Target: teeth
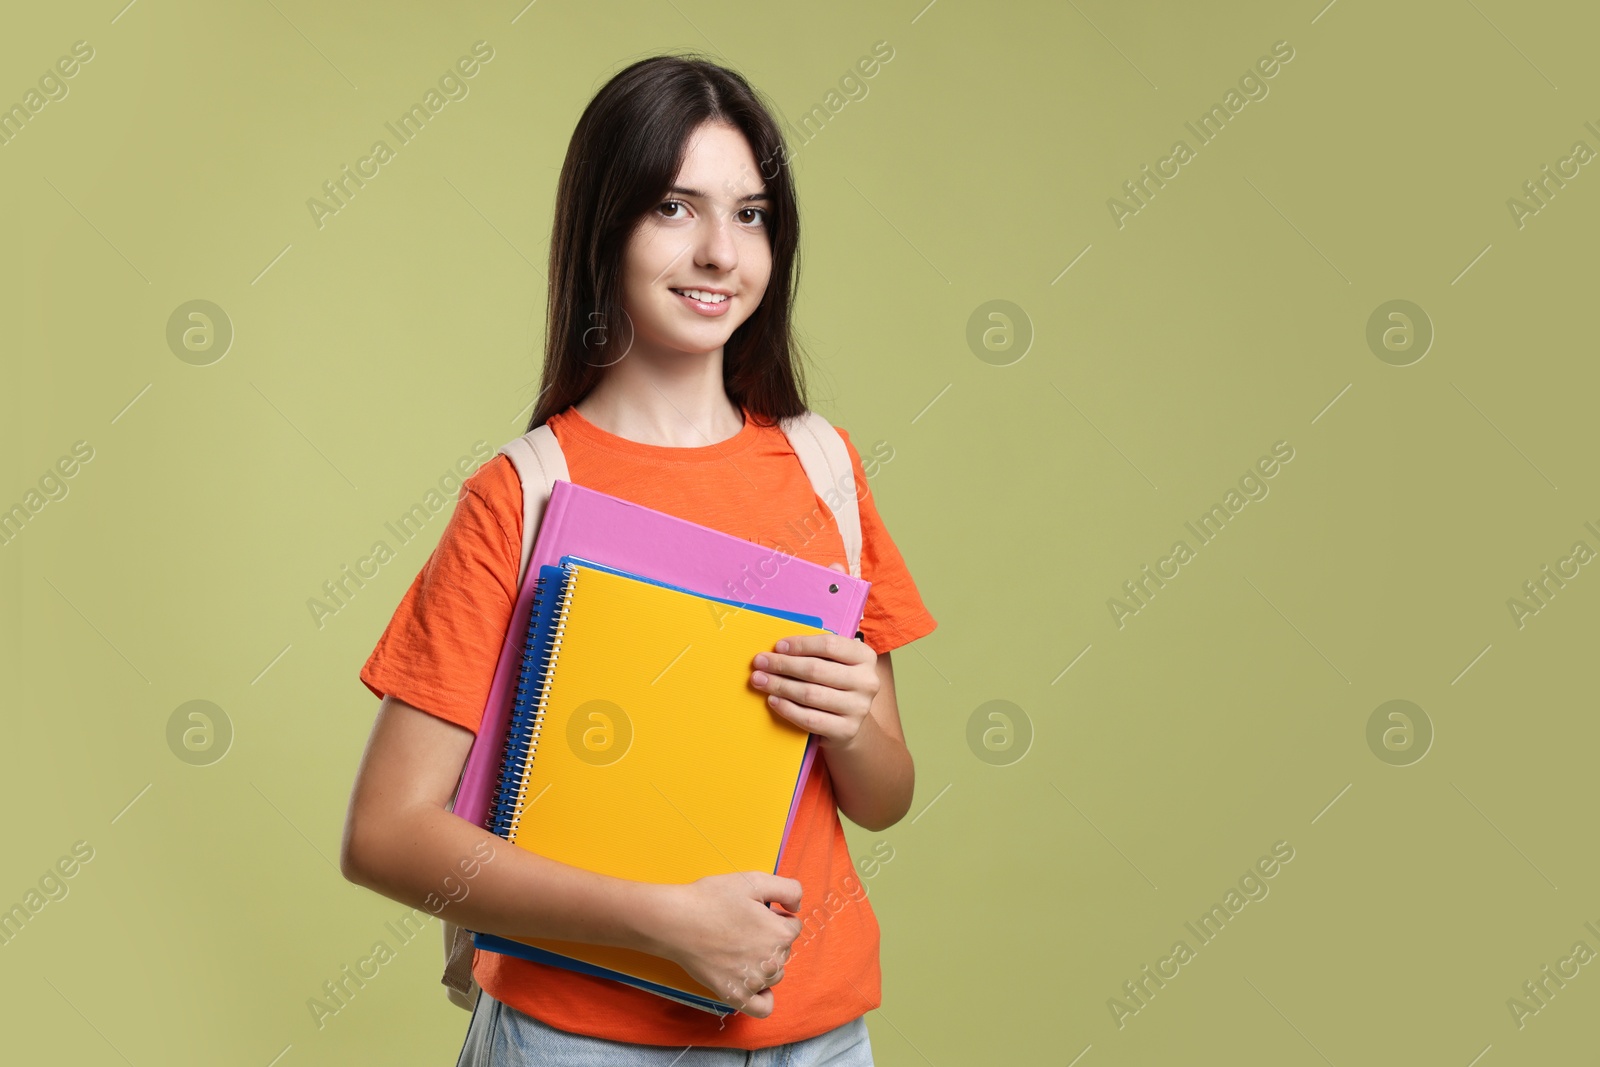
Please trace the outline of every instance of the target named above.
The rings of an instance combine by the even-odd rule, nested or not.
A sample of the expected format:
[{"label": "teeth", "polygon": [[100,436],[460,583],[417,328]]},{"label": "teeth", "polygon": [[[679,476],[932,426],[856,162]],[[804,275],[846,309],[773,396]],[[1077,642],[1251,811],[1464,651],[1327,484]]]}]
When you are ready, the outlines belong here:
[{"label": "teeth", "polygon": [[673,291],[703,302],[712,303],[720,303],[729,298],[724,294],[718,294],[696,289],[674,289]]}]

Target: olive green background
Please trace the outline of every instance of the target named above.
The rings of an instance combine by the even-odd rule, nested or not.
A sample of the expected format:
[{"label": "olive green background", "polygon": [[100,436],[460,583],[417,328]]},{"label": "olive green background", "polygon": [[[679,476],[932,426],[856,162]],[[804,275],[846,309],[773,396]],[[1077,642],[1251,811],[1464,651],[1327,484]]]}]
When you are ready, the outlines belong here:
[{"label": "olive green background", "polygon": [[[1587,165],[1519,228],[1506,202],[1600,127],[1594,10],[1576,3],[1267,4],[856,4],[606,3],[326,5],[289,0],[230,5],[111,2],[12,6],[0,37],[0,106],[16,102],[80,39],[95,55],[0,153],[4,410],[0,509],[19,503],[79,440],[95,454],[0,552],[5,720],[0,908],[10,908],[79,840],[95,855],[0,953],[7,1059],[92,1064],[453,1063],[468,1017],[444,997],[435,923],[319,1029],[306,1002],[381,939],[405,907],[344,881],[335,868],[348,789],[377,705],[356,674],[445,522],[443,513],[320,629],[306,605],[481,440],[492,449],[520,433],[536,388],[553,186],[574,121],[593,92],[626,62],[664,49],[700,49],[742,70],[794,124],[881,40],[894,55],[811,139],[790,129],[804,223],[799,327],[814,368],[812,405],[863,443],[894,447],[872,488],[939,629],[893,656],[918,788],[910,817],[878,835],[848,827],[855,856],[893,855],[865,880],[882,927],[883,1006],[868,1016],[878,1064],[1556,1064],[1594,1055],[1600,976],[1590,963],[1520,1026],[1506,1002],[1600,928],[1600,864],[1594,853],[1596,567],[1587,565],[1520,627],[1507,602],[1600,528],[1600,478],[1594,471],[1594,242],[1600,180]],[[306,205],[480,39],[495,55],[427,127],[319,229]],[[194,299],[217,304],[235,333],[223,358],[199,367],[174,355],[167,322]],[[1369,318],[1394,299],[1413,302],[1435,334],[1422,359],[1397,367],[1367,344]],[[191,699],[217,704],[234,736],[208,766],[178,759],[168,720]],[[1281,40],[1294,54],[1209,145],[1186,130]],[[1186,930],[1280,841],[1295,854],[1206,946]],[[1281,440],[1294,455],[1207,545],[1186,530]],[[1183,138],[1195,156],[1120,227],[1107,203]],[[1111,1000],[1182,938],[1196,954],[1119,1027]],[[1195,555],[1119,626],[1107,603],[1184,538]],[[1388,700],[1413,701],[1412,734],[1368,747],[1368,719]]]}]

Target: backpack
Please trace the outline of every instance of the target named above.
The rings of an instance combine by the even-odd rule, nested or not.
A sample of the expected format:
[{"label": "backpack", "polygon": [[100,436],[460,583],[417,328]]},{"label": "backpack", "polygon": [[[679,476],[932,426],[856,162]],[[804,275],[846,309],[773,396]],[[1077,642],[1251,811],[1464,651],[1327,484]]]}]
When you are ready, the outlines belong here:
[{"label": "backpack", "polygon": [[[833,515],[845,547],[849,575],[860,578],[861,530],[851,459],[842,437],[823,416],[808,410],[779,423],[804,468],[817,498],[831,514],[830,500],[843,498],[837,513]],[[570,480],[564,456],[552,429],[543,424],[498,449],[507,455],[519,474],[523,499],[522,543],[517,588],[522,586],[542,516],[555,480]],[[454,1005],[473,1011],[480,989],[472,973],[474,947],[470,931],[447,920],[441,920],[446,964],[441,981]],[[846,485],[853,487],[849,493],[841,489]]]}]

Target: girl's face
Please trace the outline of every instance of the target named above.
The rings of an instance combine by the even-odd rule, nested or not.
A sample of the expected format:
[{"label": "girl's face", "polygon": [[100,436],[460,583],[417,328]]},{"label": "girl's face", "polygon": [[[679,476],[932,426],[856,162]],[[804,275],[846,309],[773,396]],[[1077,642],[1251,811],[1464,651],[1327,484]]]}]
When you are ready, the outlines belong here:
[{"label": "girl's face", "polygon": [[642,216],[624,252],[623,303],[633,328],[631,352],[650,355],[703,354],[719,351],[735,329],[751,316],[765,293],[773,264],[767,226],[770,204],[753,153],[743,135],[732,125],[705,123],[690,136],[682,168],[662,202]]}]

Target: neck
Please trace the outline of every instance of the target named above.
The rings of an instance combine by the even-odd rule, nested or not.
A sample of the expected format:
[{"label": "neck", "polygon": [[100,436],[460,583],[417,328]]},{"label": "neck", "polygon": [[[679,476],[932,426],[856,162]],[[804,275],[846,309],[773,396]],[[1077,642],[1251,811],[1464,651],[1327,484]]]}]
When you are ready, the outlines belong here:
[{"label": "neck", "polygon": [[738,434],[744,425],[741,410],[728,398],[722,383],[722,347],[705,354],[672,353],[666,358],[653,357],[638,345],[606,370],[603,378],[575,408],[586,419],[603,430],[638,443],[670,447],[702,447],[720,442]]}]

